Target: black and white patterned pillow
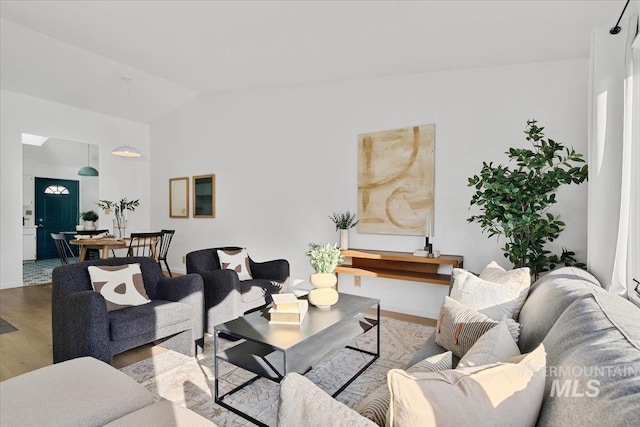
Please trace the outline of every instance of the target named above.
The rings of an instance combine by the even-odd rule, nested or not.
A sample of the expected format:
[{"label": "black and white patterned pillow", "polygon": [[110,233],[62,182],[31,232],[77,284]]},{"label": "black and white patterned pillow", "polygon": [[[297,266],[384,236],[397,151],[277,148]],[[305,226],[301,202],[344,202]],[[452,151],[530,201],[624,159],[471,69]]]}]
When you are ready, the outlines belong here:
[{"label": "black and white patterned pillow", "polygon": [[236,271],[240,280],[249,280],[253,278],[251,272],[248,254],[246,249],[238,249],[236,250],[217,250],[217,253],[220,263],[222,269],[228,269]]},{"label": "black and white patterned pillow", "polygon": [[98,292],[106,299],[107,311],[114,311],[133,306],[143,305],[150,301],[145,289],[139,263],[114,266],[89,266],[88,270],[94,291]]}]

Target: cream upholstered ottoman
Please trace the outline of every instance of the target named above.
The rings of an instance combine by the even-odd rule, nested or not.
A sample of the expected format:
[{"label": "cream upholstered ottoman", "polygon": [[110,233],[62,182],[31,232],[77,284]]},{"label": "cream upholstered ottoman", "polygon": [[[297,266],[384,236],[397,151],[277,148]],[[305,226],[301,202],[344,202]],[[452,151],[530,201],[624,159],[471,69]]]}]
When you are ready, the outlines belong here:
[{"label": "cream upholstered ottoman", "polygon": [[213,426],[214,424],[193,412],[167,401],[154,403],[153,395],[133,379],[107,364],[91,357],[83,357],[52,365],[0,382],[0,423],[3,427],[18,426],[100,426],[120,420],[124,423],[115,425],[151,425],[148,421],[154,421],[153,425],[166,426],[206,426]]}]

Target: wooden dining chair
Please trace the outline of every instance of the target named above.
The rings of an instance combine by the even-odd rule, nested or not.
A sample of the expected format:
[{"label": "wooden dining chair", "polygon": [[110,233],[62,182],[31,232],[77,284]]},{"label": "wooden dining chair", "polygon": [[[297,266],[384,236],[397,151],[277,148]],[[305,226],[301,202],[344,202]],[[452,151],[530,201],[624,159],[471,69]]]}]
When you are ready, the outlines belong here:
[{"label": "wooden dining chair", "polygon": [[157,246],[162,237],[162,232],[147,232],[143,233],[131,233],[127,255],[131,257],[152,257],[157,260],[158,258]]},{"label": "wooden dining chair", "polygon": [[173,277],[167,261],[167,256],[169,247],[174,234],[175,234],[175,230],[165,230],[161,230],[162,236],[161,240],[157,260],[158,260],[158,264],[162,269],[161,261],[163,261],[166,267],[168,273],[170,277]]},{"label": "wooden dining chair", "polygon": [[73,253],[68,243],[64,234],[60,233],[51,233],[51,236],[54,241],[60,260],[62,264],[69,264],[69,259],[73,259],[74,263],[76,260],[75,256]]}]

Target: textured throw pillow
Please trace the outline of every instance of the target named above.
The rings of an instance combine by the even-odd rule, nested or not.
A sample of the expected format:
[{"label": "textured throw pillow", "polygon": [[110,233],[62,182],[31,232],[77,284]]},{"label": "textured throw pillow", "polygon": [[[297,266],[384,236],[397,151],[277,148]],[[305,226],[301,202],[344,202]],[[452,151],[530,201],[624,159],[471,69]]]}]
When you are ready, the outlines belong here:
[{"label": "textured throw pillow", "polygon": [[240,281],[253,279],[250,267],[249,258],[246,249],[239,249],[237,250],[217,250],[217,253],[220,263],[222,269],[228,269],[236,271]]},{"label": "textured throw pillow", "polygon": [[450,370],[431,373],[410,374],[402,370],[393,369],[388,372],[388,383],[391,395],[388,422],[391,427],[408,426],[460,426],[473,424],[475,426],[507,426],[514,427],[535,426],[544,396],[546,358],[544,348],[541,344],[536,350],[511,362],[457,370]]},{"label": "textured throw pillow", "polygon": [[437,344],[450,351],[458,357],[463,357],[466,353],[484,333],[497,325],[498,321],[491,319],[485,315],[466,307],[459,302],[449,297],[445,297],[437,322],[435,339]]},{"label": "textured throw pillow", "polygon": [[512,319],[520,293],[520,289],[512,286],[499,284],[484,280],[465,270],[455,268],[452,273],[453,284],[450,295],[454,299],[460,302],[465,306],[477,311],[495,320],[501,320],[504,315]]},{"label": "textured throw pillow", "polygon": [[[389,407],[390,395],[388,385],[385,383],[372,393],[367,396],[358,406],[355,411],[374,422],[380,426],[384,427],[386,422],[387,412]],[[452,365],[452,353],[449,351],[444,353],[429,357],[417,363],[406,370],[407,373],[425,373],[451,369]]]},{"label": "textured throw pillow", "polygon": [[496,262],[492,260],[479,275],[481,279],[508,286],[512,289],[517,290],[519,294],[513,315],[514,320],[518,320],[521,309],[528,295],[531,283],[531,276],[529,267],[518,268],[508,271],[503,268]]},{"label": "textured throw pillow", "polygon": [[106,300],[107,311],[114,311],[133,306],[143,305],[150,301],[145,289],[139,263],[116,266],[89,266],[88,270],[94,291],[99,292]]},{"label": "textured throw pillow", "polygon": [[506,322],[502,320],[493,328],[482,335],[458,363],[456,369],[460,369],[468,367],[492,364],[499,362],[504,362],[510,358],[520,356],[520,351],[508,328]]}]

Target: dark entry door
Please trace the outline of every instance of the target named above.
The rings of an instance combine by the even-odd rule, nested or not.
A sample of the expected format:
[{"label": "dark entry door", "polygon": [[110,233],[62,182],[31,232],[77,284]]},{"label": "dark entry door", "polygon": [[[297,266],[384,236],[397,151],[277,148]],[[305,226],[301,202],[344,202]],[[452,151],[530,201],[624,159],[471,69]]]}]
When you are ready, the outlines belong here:
[{"label": "dark entry door", "polygon": [[49,234],[75,230],[79,212],[79,182],[75,180],[44,178],[35,177],[35,218],[37,227],[37,260],[58,258],[55,243]]}]

